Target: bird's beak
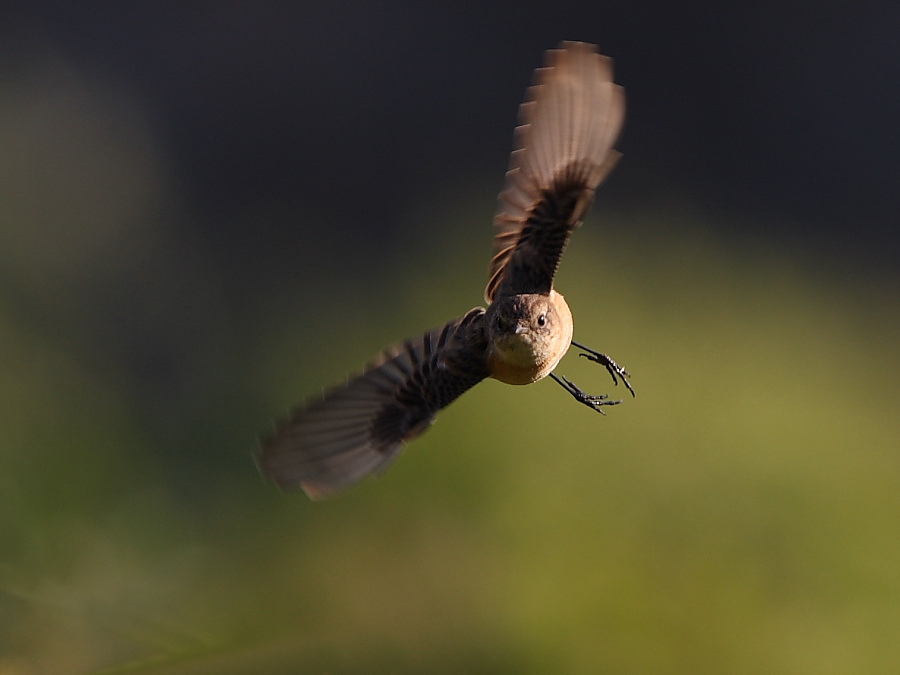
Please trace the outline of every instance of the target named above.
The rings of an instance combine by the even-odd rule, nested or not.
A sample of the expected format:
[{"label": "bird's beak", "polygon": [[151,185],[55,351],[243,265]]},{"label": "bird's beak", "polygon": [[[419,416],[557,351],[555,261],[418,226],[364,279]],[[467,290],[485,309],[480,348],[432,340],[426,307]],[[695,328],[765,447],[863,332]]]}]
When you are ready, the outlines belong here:
[{"label": "bird's beak", "polygon": [[522,323],[517,323],[515,327],[514,334],[518,335],[526,332],[529,330],[527,325]]}]

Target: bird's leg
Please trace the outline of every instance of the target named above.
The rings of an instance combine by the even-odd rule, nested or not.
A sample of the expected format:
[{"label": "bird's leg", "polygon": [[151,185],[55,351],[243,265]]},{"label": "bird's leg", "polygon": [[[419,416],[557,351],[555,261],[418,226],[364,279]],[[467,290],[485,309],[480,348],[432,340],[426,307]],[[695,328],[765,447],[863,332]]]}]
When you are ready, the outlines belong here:
[{"label": "bird's leg", "polygon": [[618,378],[621,378],[623,383],[635,397],[635,393],[630,383],[627,378],[631,376],[623,367],[618,364],[609,356],[591,349],[573,340],[571,344],[585,352],[579,355],[591,361],[598,363],[604,366],[610,374],[615,384],[618,385]]},{"label": "bird's leg", "polygon": [[551,372],[550,377],[559,384],[578,401],[603,414],[602,406],[615,405],[623,402],[620,400],[610,400],[607,395],[589,395],[564,376],[560,377]]}]

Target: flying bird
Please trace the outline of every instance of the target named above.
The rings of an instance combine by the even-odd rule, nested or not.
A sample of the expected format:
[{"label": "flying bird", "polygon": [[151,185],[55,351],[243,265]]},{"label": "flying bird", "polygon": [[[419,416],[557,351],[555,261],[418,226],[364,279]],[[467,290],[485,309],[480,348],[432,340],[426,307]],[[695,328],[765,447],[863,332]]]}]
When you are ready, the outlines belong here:
[{"label": "flying bird", "polygon": [[488,308],[478,307],[438,328],[386,350],[359,375],[308,402],[262,440],[256,459],[262,473],[283,489],[301,489],[312,499],[326,498],[350,488],[368,476],[385,470],[406,444],[429,428],[439,411],[487,377],[515,385],[529,384],[550,376],[579,402],[601,413],[604,407],[621,403],[604,395],[589,395],[571,381],[552,372],[572,344],[582,351],[581,355],[605,367],[617,385],[619,378],[634,396],[627,371],[608,356],[573,341],[573,318],[566,301],[552,286],[560,259],[573,231],[581,225],[592,204],[596,188],[615,165],[620,155],[613,147],[624,121],[624,89],[613,83],[611,59],[597,53],[594,45],[564,41],[558,49],[548,51],[545,66],[536,70],[534,81],[518,111],[520,124],[514,131],[514,147],[494,222],[496,231],[485,296]]}]

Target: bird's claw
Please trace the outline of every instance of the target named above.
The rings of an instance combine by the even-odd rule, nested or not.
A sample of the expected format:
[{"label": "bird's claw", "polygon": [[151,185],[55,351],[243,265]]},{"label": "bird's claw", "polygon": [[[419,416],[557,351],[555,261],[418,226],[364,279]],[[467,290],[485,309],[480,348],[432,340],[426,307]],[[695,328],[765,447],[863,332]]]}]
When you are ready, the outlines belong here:
[{"label": "bird's claw", "polygon": [[626,369],[615,362],[612,358],[605,354],[598,352],[573,341],[573,344],[584,352],[579,355],[604,366],[611,376],[615,385],[619,384],[619,378],[634,397],[636,395],[628,379],[630,375]]},{"label": "bird's claw", "polygon": [[[607,395],[592,395],[588,394],[566,377],[562,376],[558,381],[579,402],[604,415],[603,406],[616,405],[623,402],[620,400],[610,400]],[[556,379],[555,375],[552,376]]]}]

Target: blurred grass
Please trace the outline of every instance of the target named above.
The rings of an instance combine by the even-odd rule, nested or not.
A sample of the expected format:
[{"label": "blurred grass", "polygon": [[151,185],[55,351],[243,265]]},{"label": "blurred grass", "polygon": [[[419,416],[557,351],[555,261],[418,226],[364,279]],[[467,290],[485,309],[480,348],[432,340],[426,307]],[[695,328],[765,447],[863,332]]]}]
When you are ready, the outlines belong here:
[{"label": "blurred grass", "polygon": [[[117,384],[99,381],[49,343],[4,329],[4,410],[9,412],[2,460],[5,518],[0,615],[6,626],[0,673],[132,672],[169,673],[405,672],[826,673],[886,672],[900,664],[900,576],[900,512],[897,401],[898,298],[894,289],[835,280],[814,264],[740,242],[715,241],[695,215],[681,222],[663,213],[622,212],[577,233],[558,283],[576,314],[576,338],[611,353],[631,370],[638,395],[601,418],[572,403],[552,382],[519,389],[488,381],[453,405],[386,475],[333,502],[314,505],[301,496],[281,496],[258,479],[250,463],[212,483],[213,496],[197,504],[167,491],[165,475],[178,467],[159,467]],[[273,413],[352,370],[404,327],[434,325],[479,301],[462,297],[459,269],[469,273],[475,237],[462,233],[460,242],[394,271],[381,294],[353,303],[342,289],[322,320],[331,332],[307,331],[309,318],[275,311],[251,363],[269,375],[247,385],[271,393]],[[617,393],[603,370],[571,354],[559,369],[590,391]]]},{"label": "blurred grass", "polygon": [[[374,262],[345,244],[342,227],[307,205],[273,205],[271,214],[240,213],[246,223],[290,222],[305,230],[294,279],[257,297],[242,288],[253,267],[229,273],[191,234],[155,145],[132,108],[53,70],[39,87],[8,82],[0,111],[4,177],[4,246],[0,252],[0,504],[0,674],[175,673],[816,673],[895,672],[900,665],[900,441],[900,282],[805,251],[779,251],[755,239],[750,221],[744,239],[722,239],[723,219],[679,203],[613,212],[602,203],[567,252],[557,284],[575,313],[577,340],[610,353],[632,372],[637,399],[615,389],[605,372],[572,353],[558,369],[590,392],[620,394],[626,401],[603,418],[576,404],[550,381],[520,388],[487,381],[457,401],[386,475],[335,501],[313,504],[300,495],[282,495],[258,478],[250,458],[256,437],[278,413],[358,368],[384,347],[480,304],[490,246],[490,208],[465,190],[436,190],[408,208],[394,257],[377,250]],[[72,199],[57,189],[87,158],[94,160]]]}]

